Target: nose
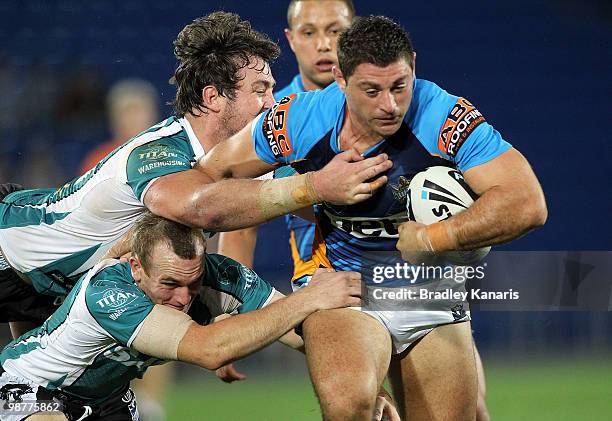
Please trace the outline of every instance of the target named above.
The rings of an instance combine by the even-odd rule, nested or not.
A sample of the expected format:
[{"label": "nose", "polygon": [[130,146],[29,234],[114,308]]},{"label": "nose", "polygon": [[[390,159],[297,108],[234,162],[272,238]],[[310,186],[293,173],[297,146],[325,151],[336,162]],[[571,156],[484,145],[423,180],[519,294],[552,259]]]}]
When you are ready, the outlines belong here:
[{"label": "nose", "polygon": [[331,51],[331,45],[332,42],[329,36],[325,35],[322,35],[318,37],[317,42],[317,51],[322,52],[326,52]]},{"label": "nose", "polygon": [[187,306],[191,301],[194,295],[187,286],[183,286],[185,287],[181,287],[175,288],[175,290],[174,299],[178,305],[185,306]]},{"label": "nose", "polygon": [[397,107],[397,103],[393,94],[389,91],[384,93],[380,96],[379,106],[383,111],[389,114],[393,114],[395,111]]},{"label": "nose", "polygon": [[262,109],[262,111],[266,110],[272,107],[276,101],[275,100],[273,96],[272,89],[268,90],[263,102]]}]

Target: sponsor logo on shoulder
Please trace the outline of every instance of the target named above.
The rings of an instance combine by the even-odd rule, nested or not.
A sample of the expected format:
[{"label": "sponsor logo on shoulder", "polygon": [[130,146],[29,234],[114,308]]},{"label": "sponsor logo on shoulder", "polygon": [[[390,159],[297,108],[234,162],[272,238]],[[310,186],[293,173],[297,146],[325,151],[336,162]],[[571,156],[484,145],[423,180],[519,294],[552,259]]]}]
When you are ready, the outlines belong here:
[{"label": "sponsor logo on shoulder", "polygon": [[154,145],[146,145],[142,146],[139,150],[138,158],[143,162],[156,161],[161,159],[174,158],[178,158],[178,154],[172,151],[170,147],[165,145],[152,144]]},{"label": "sponsor logo on shoulder", "polygon": [[251,288],[257,279],[257,276],[255,272],[249,268],[245,266],[241,266],[239,269],[240,273],[242,277],[245,281],[244,289],[247,290],[245,289]]},{"label": "sponsor logo on shoulder", "polygon": [[290,104],[297,97],[296,93],[283,98],[271,108],[263,119],[262,125],[262,129],[268,144],[274,156],[278,158],[290,155],[293,150],[292,145],[287,132],[287,121]]},{"label": "sponsor logo on shoulder", "polygon": [[102,298],[98,299],[96,302],[101,308],[108,309],[119,309],[128,305],[139,297],[137,294],[130,292],[117,288],[106,289],[102,294]]},{"label": "sponsor logo on shoulder", "polygon": [[144,174],[155,169],[163,167],[174,166],[188,167],[188,166],[182,155],[176,152],[169,146],[165,145],[154,144],[152,145],[145,145],[138,149],[138,158],[142,165],[137,170],[139,174]]},{"label": "sponsor logo on shoulder", "polygon": [[461,146],[470,135],[481,123],[486,121],[480,112],[469,101],[464,98],[459,98],[448,115],[444,124],[439,132],[438,141],[438,146],[439,150],[451,156],[456,156]]}]

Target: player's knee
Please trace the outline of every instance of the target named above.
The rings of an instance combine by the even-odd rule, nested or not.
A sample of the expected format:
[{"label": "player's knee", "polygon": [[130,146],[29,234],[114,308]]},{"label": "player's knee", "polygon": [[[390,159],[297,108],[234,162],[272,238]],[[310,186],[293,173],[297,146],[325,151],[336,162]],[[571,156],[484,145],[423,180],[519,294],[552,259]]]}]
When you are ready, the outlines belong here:
[{"label": "player's knee", "polygon": [[356,399],[350,399],[347,397],[343,397],[329,401],[326,403],[321,403],[324,420],[362,420],[371,421],[374,412],[376,396],[369,397],[361,396]]},{"label": "player's knee", "polygon": [[374,380],[370,381],[366,380],[356,380],[347,385],[336,381],[322,382],[317,389],[318,394],[321,405],[323,411],[324,419],[329,420],[370,420],[374,411],[377,393],[377,388]]}]

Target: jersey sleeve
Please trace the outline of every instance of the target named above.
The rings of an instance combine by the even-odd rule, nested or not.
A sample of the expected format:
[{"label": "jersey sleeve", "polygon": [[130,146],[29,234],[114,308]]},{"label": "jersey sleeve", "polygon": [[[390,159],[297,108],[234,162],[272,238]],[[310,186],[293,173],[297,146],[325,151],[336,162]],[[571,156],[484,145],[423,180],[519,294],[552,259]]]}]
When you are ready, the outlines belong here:
[{"label": "jersey sleeve", "polygon": [[102,328],[119,343],[125,346],[130,346],[145,319],[152,310],[154,305],[144,292],[129,279],[124,278],[127,272],[118,270],[115,266],[102,271],[91,280],[86,291],[86,304],[91,315]]},{"label": "jersey sleeve", "polygon": [[289,95],[281,99],[269,110],[258,117],[253,121],[252,134],[255,152],[262,161],[272,165],[278,164],[285,165],[305,157],[315,144],[321,140],[326,134],[333,129],[338,106],[343,106],[343,95],[340,103],[340,95],[333,90],[329,91],[327,89],[323,91],[315,91]]},{"label": "jersey sleeve", "polygon": [[170,174],[190,169],[194,162],[193,153],[188,143],[179,138],[162,138],[137,147],[130,153],[127,163],[127,183],[132,189],[137,198],[142,202],[144,194],[153,181],[159,177]]},{"label": "jersey sleeve", "polygon": [[490,161],[512,147],[509,143],[504,140],[499,132],[491,126],[477,108],[465,98],[453,96],[430,82],[419,81],[423,86],[417,98],[417,105],[416,110],[410,110],[406,117],[413,120],[413,130],[416,136],[431,154],[440,156],[455,163],[461,171],[465,171],[473,167]]},{"label": "jersey sleeve", "polygon": [[235,313],[244,313],[261,308],[267,304],[275,291],[270,284],[260,277],[251,269],[228,257],[215,254],[206,254],[206,271],[203,283],[204,295],[209,290],[208,297],[203,297],[214,316],[224,313],[230,314]]}]

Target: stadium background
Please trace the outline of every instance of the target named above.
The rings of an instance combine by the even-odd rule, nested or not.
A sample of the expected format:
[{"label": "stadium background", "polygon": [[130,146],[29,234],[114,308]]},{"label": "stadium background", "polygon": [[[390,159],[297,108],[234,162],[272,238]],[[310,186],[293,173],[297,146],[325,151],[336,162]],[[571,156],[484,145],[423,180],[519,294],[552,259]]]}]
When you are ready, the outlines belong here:
[{"label": "stadium background", "polygon": [[[609,181],[611,172],[609,122],[611,83],[612,7],[605,1],[532,1],[492,2],[480,0],[469,2],[372,2],[356,0],[355,6],[360,13],[389,15],[401,23],[412,35],[418,55],[417,76],[434,81],[450,92],[467,97],[504,136],[528,157],[543,185],[549,208],[549,219],[545,227],[506,246],[501,250],[612,250],[612,198]],[[287,84],[298,69],[282,33],[286,23],[286,1],[211,1],[178,3],[136,0],[84,2],[76,1],[0,1],[0,182],[13,181],[32,187],[55,186],[75,176],[82,157],[97,144],[109,138],[104,107],[104,95],[112,83],[127,76],[149,79],[161,92],[161,116],[172,113],[165,103],[173,98],[174,90],[167,82],[175,67],[171,44],[179,30],[192,19],[219,8],[237,12],[282,44],[283,56],[272,66],[279,88]],[[609,312],[548,312],[481,312],[474,315],[474,334],[484,361],[489,385],[489,404],[494,419],[609,419],[612,390],[612,318]],[[264,419],[271,420],[318,419],[317,406],[309,386],[302,356],[274,346],[238,365],[251,376],[244,384],[229,386],[216,381],[211,374],[181,367],[169,403],[170,419]],[[256,271],[287,292],[290,269],[289,250],[278,246],[286,242],[286,233],[279,219],[260,229],[256,258]]]}]

